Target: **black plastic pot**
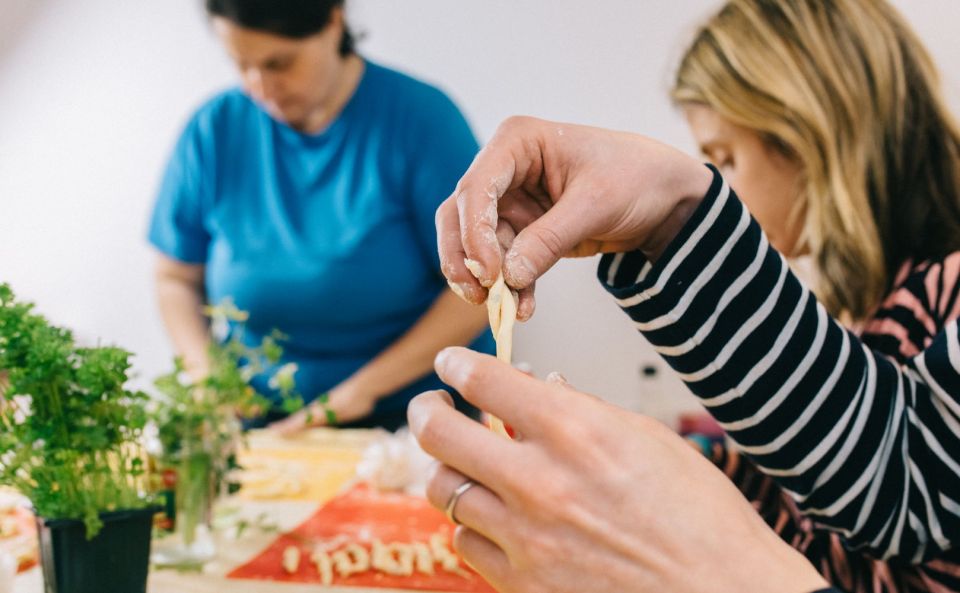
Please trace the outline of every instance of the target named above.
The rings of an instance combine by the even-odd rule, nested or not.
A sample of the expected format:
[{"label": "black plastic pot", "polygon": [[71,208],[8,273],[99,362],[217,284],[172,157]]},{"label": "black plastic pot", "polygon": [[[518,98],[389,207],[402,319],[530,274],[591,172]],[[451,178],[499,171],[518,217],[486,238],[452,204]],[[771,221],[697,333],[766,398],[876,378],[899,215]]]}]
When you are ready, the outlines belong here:
[{"label": "black plastic pot", "polygon": [[145,593],[149,563],[152,519],[158,508],[150,507],[145,509],[125,510],[101,514],[103,526],[95,538],[87,540],[84,524],[81,520],[37,518],[41,561],[46,593]]}]

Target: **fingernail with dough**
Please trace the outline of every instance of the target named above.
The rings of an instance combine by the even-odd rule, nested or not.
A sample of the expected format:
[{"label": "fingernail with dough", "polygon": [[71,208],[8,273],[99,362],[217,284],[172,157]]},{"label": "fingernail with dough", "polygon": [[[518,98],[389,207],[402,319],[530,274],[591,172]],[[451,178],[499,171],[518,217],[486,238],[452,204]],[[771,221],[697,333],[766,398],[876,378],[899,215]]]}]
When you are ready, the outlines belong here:
[{"label": "fingernail with dough", "polygon": [[464,288],[460,285],[452,281],[448,281],[448,284],[452,292],[458,296],[461,299],[469,302],[465,294]]},{"label": "fingernail with dough", "polygon": [[520,321],[525,322],[531,318],[536,308],[536,302],[532,294],[523,298],[520,301],[517,318]]},{"label": "fingernail with dough", "polygon": [[472,259],[466,258],[464,260],[464,264],[474,277],[482,283],[483,281],[483,268],[481,263],[477,261]]},{"label": "fingernail with dough", "polygon": [[560,385],[568,387],[569,383],[565,377],[560,373],[556,371],[552,371],[546,378],[546,382]]}]

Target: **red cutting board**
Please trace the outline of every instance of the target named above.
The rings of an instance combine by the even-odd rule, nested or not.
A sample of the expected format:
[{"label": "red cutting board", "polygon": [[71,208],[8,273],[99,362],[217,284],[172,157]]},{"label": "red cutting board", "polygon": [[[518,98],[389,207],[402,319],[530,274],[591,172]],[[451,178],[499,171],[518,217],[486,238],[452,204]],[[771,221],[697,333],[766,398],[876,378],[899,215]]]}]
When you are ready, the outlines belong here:
[{"label": "red cutting board", "polygon": [[[315,545],[322,544],[337,546],[339,542],[354,542],[364,545],[378,539],[385,543],[400,542],[426,541],[435,533],[444,532],[449,540],[454,527],[441,512],[433,508],[425,499],[397,493],[383,493],[358,485],[332,499],[294,530],[282,535],[255,558],[230,572],[227,577],[233,579],[248,579],[306,583],[321,583],[321,578],[316,566],[308,560]],[[437,564],[434,575],[416,574],[408,576],[397,576],[371,570],[344,578],[335,575],[332,585],[460,593],[494,593],[494,589],[476,573],[461,562],[462,574],[445,572]],[[297,572],[287,573],[282,566],[283,551],[290,546],[299,546],[301,559]]]}]

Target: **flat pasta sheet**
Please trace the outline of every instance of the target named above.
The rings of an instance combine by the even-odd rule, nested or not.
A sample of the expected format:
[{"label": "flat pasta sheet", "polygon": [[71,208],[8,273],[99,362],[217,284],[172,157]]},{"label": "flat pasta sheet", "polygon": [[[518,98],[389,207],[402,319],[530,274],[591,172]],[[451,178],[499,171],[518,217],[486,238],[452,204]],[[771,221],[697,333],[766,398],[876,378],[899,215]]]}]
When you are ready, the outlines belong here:
[{"label": "flat pasta sheet", "polygon": [[[441,512],[433,508],[425,499],[398,493],[381,493],[363,486],[355,486],[324,505],[296,529],[280,536],[256,557],[228,574],[227,578],[322,584],[326,580],[329,585],[456,593],[493,593],[494,589],[464,563],[452,555],[450,542],[454,527]],[[395,549],[406,544],[416,545],[418,550],[431,549],[436,551],[431,575],[424,573],[420,557],[416,562],[417,569],[410,574],[391,574],[372,567],[344,576],[340,572],[330,569],[330,558],[339,555],[342,562],[348,554],[356,569],[356,551],[361,548],[372,557],[386,548]],[[393,565],[402,553],[391,556]]]}]

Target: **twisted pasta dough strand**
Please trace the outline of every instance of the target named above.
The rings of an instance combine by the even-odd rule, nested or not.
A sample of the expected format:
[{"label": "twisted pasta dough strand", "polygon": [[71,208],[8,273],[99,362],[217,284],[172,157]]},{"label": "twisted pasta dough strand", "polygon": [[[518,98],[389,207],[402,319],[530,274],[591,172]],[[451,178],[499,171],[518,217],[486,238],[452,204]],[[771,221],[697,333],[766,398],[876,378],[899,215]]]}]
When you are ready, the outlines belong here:
[{"label": "twisted pasta dough strand", "polygon": [[[488,293],[487,304],[489,321],[496,343],[497,359],[510,364],[512,360],[512,346],[513,328],[516,320],[518,303],[518,295],[506,285],[501,271]],[[509,438],[509,434],[502,420],[490,414],[490,429]]]}]

